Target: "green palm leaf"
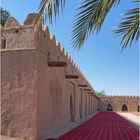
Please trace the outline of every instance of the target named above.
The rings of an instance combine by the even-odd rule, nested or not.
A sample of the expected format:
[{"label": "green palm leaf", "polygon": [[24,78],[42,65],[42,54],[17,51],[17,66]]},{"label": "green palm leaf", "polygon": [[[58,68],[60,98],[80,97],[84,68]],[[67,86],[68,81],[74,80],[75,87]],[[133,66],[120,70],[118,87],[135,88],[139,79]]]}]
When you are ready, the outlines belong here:
[{"label": "green palm leaf", "polygon": [[85,0],[82,5],[82,6],[78,8],[79,13],[78,11],[77,17],[75,21],[73,26],[72,37],[73,46],[77,49],[78,49],[82,46],[84,42],[91,33],[94,32],[98,33],[99,32],[107,14],[108,14],[112,7],[117,6],[115,5],[119,4],[120,0]]},{"label": "green palm leaf", "polygon": [[44,21],[45,23],[47,16],[49,20],[52,24],[52,18],[55,17],[55,20],[58,15],[59,17],[59,12],[61,9],[62,11],[65,4],[65,0],[42,0],[40,1],[39,12],[40,14],[43,18],[43,23]]},{"label": "green palm leaf", "polygon": [[[134,40],[135,42],[138,41],[140,35],[139,32],[140,31],[139,22],[140,18],[139,13],[140,10],[138,6],[137,8],[131,9],[125,12],[127,13],[124,14],[125,18],[124,17],[118,27],[119,28],[115,30],[114,33],[118,36],[122,36],[121,44],[121,48],[122,50],[128,46],[131,46]],[[139,0],[138,0],[134,2],[139,2]]]},{"label": "green palm leaf", "polygon": [[[81,6],[77,9],[78,13],[74,22],[72,33],[72,41],[73,45],[76,49],[80,49],[83,44],[90,34],[96,32],[94,33],[99,33],[100,30],[108,13],[109,13],[112,8],[120,3],[120,0],[84,0]],[[139,29],[140,31],[139,24],[139,18],[140,20],[139,12],[139,8],[135,8],[128,11],[124,14],[125,18],[123,18],[117,29],[113,32],[118,36],[122,36],[121,44],[121,48],[123,49],[132,44],[133,41],[137,41],[139,38]],[[56,19],[57,16],[59,16],[59,12],[64,10],[63,9],[65,4],[65,0],[41,0],[39,10],[40,15],[43,17],[43,21],[45,22],[47,17],[52,24],[53,17]],[[140,0],[136,0],[134,1],[138,3]]]},{"label": "green palm leaf", "polygon": [[0,11],[1,15],[0,13],[0,19],[1,21],[0,22],[2,26],[4,26],[6,22],[6,21],[10,15],[10,13],[6,10],[5,10],[1,7],[0,6]]}]

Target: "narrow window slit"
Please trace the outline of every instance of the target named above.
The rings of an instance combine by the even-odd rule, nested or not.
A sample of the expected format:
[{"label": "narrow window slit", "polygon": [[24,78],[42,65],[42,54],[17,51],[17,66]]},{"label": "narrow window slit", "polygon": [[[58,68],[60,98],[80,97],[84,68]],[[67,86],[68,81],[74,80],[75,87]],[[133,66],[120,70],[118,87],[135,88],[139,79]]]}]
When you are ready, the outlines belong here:
[{"label": "narrow window slit", "polygon": [[1,49],[5,49],[6,47],[6,39],[2,39],[1,42]]}]

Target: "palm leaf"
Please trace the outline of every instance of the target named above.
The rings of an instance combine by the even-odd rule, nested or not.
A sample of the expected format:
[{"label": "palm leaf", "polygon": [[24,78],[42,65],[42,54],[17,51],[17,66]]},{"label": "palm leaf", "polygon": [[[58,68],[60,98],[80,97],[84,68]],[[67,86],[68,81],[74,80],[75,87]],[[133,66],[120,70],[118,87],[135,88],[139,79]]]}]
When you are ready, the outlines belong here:
[{"label": "palm leaf", "polygon": [[84,42],[92,32],[94,32],[98,33],[100,30],[103,23],[105,19],[107,14],[108,14],[112,7],[117,6],[115,5],[119,4],[120,0],[85,0],[82,4],[82,6],[78,8],[78,14],[76,16],[76,20],[74,22],[72,34],[72,40],[73,46],[77,49],[78,49],[82,46]]},{"label": "palm leaf", "polygon": [[5,24],[7,20],[10,15],[10,13],[6,10],[4,10],[1,6],[0,9],[0,22],[3,27],[4,25]]},{"label": "palm leaf", "polygon": [[63,10],[65,4],[65,0],[41,0],[40,3],[39,9],[39,13],[43,18],[43,22],[45,22],[48,17],[49,20],[51,24],[52,22],[53,17],[56,19],[57,16],[59,16],[59,11],[62,10]]},{"label": "palm leaf", "polygon": [[[122,50],[128,46],[131,46],[134,41],[137,42],[139,38],[140,35],[139,30],[140,32],[139,22],[140,18],[139,13],[140,10],[138,6],[137,8],[131,9],[125,12],[124,16],[125,16],[122,20],[118,27],[114,32],[117,36],[122,36],[121,44],[121,48]],[[139,2],[139,0],[138,0],[134,2]]]}]

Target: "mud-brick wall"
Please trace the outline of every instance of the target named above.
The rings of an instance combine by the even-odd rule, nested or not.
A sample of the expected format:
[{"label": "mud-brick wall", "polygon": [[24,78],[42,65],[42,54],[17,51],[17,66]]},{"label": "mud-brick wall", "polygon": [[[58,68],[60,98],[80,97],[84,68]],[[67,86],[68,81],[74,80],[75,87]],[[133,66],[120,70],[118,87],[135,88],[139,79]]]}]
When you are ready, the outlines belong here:
[{"label": "mud-brick wall", "polygon": [[38,54],[36,53],[32,50],[19,50],[21,51],[15,50],[8,50],[6,51],[2,51],[1,54],[1,66],[2,64],[1,71],[1,121],[1,129],[2,135],[9,135],[13,137],[16,136],[21,136],[21,138],[31,137],[29,138],[31,139],[35,139],[37,134],[36,130],[37,124],[37,96],[38,92],[37,83],[37,63]]},{"label": "mud-brick wall", "polygon": [[[2,134],[6,135],[15,136],[21,138],[32,140],[42,140],[52,135],[52,133],[67,126],[68,125],[96,112],[99,107],[98,104],[98,100],[93,89],[88,82],[81,73],[75,64],[65,51],[61,47],[60,43],[56,43],[55,36],[50,35],[48,28],[44,29],[41,23],[36,20],[37,16],[30,14],[25,21],[24,26],[20,26],[18,22],[13,18],[8,20],[5,27],[1,29],[2,31],[2,41],[3,43],[1,47],[2,60],[1,64],[2,64],[1,76],[2,84],[2,125]],[[50,67],[47,63],[52,61],[67,62],[67,67]],[[64,76],[69,74],[70,75],[77,75],[80,77],[77,79],[68,79]],[[88,86],[83,88],[78,86],[80,83]],[[84,91],[85,88],[92,90],[90,92]]]},{"label": "mud-brick wall", "polygon": [[[38,77],[38,81],[44,81],[38,83],[38,88],[40,93],[38,95],[39,100],[38,101],[38,112],[39,110],[38,117],[38,129],[39,135],[41,139],[46,137],[50,135],[55,131],[65,127],[66,126],[73,122],[75,122],[91,114],[96,112],[98,107],[97,100],[98,99],[94,96],[87,93],[81,88],[78,87],[78,84],[86,84],[89,86],[86,88],[91,88],[92,93],[94,91],[87,81],[85,79],[66,52],[61,48],[59,43],[56,43],[56,41],[55,36],[50,35],[50,34],[47,27],[44,32],[44,30],[39,30],[37,34],[36,39],[37,41],[36,46],[39,52],[42,57],[40,60]],[[47,61],[60,61],[67,62],[68,66],[66,67],[48,67]],[[67,79],[66,80],[65,75],[70,74],[79,75],[79,79]],[[85,104],[86,106],[86,110],[87,112],[85,116]],[[87,101],[85,100],[85,96],[87,96]],[[93,106],[92,110],[91,111],[92,104]],[[92,99],[94,101],[89,101]],[[47,106],[47,112],[46,110],[45,112],[46,108]],[[48,123],[43,123],[46,122]]]},{"label": "mud-brick wall", "polygon": [[103,111],[106,111],[108,107],[109,103],[112,107],[113,111],[117,111],[116,112],[118,111],[120,112],[124,111],[123,108],[124,104],[127,108],[127,111],[130,112],[138,112],[138,109],[140,105],[140,97],[138,96],[105,96],[103,97],[104,96],[100,97],[100,98],[102,102],[101,104],[100,102],[100,109],[101,107]]}]

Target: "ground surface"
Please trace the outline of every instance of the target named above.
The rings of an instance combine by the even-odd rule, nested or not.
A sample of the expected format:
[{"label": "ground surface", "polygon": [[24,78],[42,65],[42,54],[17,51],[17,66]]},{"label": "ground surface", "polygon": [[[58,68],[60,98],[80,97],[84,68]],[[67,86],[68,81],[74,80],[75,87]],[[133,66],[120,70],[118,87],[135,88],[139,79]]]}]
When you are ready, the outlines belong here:
[{"label": "ground surface", "polygon": [[120,112],[122,113],[117,113],[129,121],[133,123],[134,127],[139,128],[140,126],[140,114],[138,112],[134,113],[124,113]]},{"label": "ground surface", "polygon": [[[67,132],[76,127],[82,124],[94,116],[96,113],[95,113],[91,115],[89,115],[87,116],[82,119],[78,120],[80,121],[77,120],[76,122],[72,123],[71,123],[63,128],[59,130],[55,130],[57,131],[51,133],[50,136],[51,137],[56,138]],[[17,137],[12,137],[4,135],[1,135],[0,140],[23,140],[25,139],[21,139]]]},{"label": "ground surface", "polygon": [[[91,118],[87,121],[84,123],[77,127],[68,132],[68,130],[72,128],[70,125],[65,131],[63,129],[63,132],[67,132],[67,133],[66,133],[55,140],[140,140],[139,137],[139,133],[138,129],[134,128],[132,124],[129,121],[132,121],[132,122],[137,120],[139,119],[135,119],[139,117],[138,115],[133,115],[130,113],[123,113],[119,114],[112,112],[101,112],[96,114]],[[23,139],[16,138],[12,138],[7,136],[3,136],[2,135],[1,140],[21,140]],[[61,134],[62,134],[62,131],[59,131],[54,135],[55,137],[60,135]],[[129,120],[128,122],[127,120],[126,120],[129,116]],[[74,125],[73,125],[74,128],[76,126]],[[127,118],[125,119],[123,118]],[[122,116],[124,117],[121,117]]]},{"label": "ground surface", "polygon": [[56,131],[49,134],[49,137],[57,138],[71,130],[76,127],[84,123],[88,120],[92,118],[92,117],[96,115],[96,113],[94,113],[94,114],[86,116],[84,118],[77,120],[75,121],[77,122],[71,123],[71,122],[66,126],[63,127],[63,128],[56,130]]},{"label": "ground surface", "polygon": [[75,128],[63,135],[56,139],[59,140],[139,140],[139,133],[138,129],[134,128],[132,124],[116,113],[114,112],[101,112],[97,114],[92,118],[83,124]]}]

